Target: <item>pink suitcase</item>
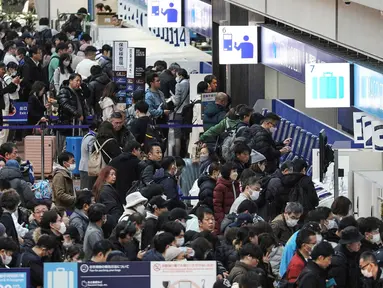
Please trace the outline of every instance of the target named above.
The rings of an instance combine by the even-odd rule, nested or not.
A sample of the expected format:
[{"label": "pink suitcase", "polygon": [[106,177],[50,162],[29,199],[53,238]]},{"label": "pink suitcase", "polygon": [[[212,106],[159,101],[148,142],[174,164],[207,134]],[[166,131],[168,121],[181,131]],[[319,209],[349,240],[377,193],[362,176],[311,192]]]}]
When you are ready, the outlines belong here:
[{"label": "pink suitcase", "polygon": [[[42,148],[41,145],[41,136],[26,136],[24,142],[25,156],[25,160],[29,160],[33,164],[34,172],[35,174],[40,175],[42,174],[41,155]],[[52,174],[53,170],[53,164],[56,154],[56,136],[44,136],[44,175],[48,176]]]}]

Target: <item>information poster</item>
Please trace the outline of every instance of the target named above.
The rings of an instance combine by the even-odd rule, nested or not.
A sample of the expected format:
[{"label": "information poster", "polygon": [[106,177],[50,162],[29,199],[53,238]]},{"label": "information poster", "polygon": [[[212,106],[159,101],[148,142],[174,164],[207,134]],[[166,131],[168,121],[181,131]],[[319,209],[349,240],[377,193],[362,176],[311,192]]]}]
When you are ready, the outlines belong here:
[{"label": "information poster", "polygon": [[201,114],[202,118],[204,114],[204,110],[209,103],[215,102],[215,99],[217,95],[216,91],[215,93],[205,93],[201,94]]},{"label": "information poster", "polygon": [[148,6],[147,4],[148,10],[147,14],[148,16],[148,27],[159,27],[163,28],[172,27],[182,27],[182,0],[148,0]]},{"label": "information poster", "polygon": [[145,79],[146,57],[146,48],[129,48],[127,62],[128,60],[127,81],[127,86],[126,93],[127,91],[126,104],[128,105],[132,105],[132,93],[137,90],[145,90]]},{"label": "information poster", "polygon": [[150,287],[150,262],[118,262],[114,263],[81,263],[77,265],[79,266],[78,273],[78,288],[97,287],[111,288],[132,287],[138,287],[142,288],[146,287]]},{"label": "information poster", "polygon": [[28,268],[14,268],[10,269],[0,269],[0,287],[3,288],[29,288],[30,274],[30,269]]},{"label": "information poster", "polygon": [[216,261],[189,261],[187,262],[151,262],[151,281],[150,288],[208,288],[212,287],[216,281]]},{"label": "information poster", "polygon": [[119,110],[124,110],[126,109],[127,87],[128,83],[127,78],[127,72],[125,71],[114,71],[114,81],[117,85],[118,92],[117,93],[117,98],[118,100],[117,105]]},{"label": "information poster", "polygon": [[128,42],[126,41],[114,41],[113,44],[113,71],[126,71],[127,69],[127,62]]}]

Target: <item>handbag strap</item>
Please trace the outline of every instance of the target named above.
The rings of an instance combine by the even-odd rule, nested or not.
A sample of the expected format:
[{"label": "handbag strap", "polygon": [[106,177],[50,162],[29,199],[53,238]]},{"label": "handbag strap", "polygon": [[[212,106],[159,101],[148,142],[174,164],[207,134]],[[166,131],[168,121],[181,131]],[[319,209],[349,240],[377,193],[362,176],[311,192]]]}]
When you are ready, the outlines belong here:
[{"label": "handbag strap", "polygon": [[175,108],[174,112],[173,121],[175,116],[175,115],[180,107],[182,107],[182,106],[190,94],[190,86],[188,86],[188,88],[187,92],[188,92],[182,101],[181,104],[180,104]]},{"label": "handbag strap", "polygon": [[[116,140],[113,138],[109,138],[111,139],[107,139],[101,146],[98,141],[97,139],[95,143],[94,143],[96,150],[97,153],[100,152],[100,151],[105,153],[105,154],[110,160],[111,162],[112,158],[103,150],[103,148],[106,144],[112,140]],[[97,149],[97,144],[100,147],[98,148]]]}]

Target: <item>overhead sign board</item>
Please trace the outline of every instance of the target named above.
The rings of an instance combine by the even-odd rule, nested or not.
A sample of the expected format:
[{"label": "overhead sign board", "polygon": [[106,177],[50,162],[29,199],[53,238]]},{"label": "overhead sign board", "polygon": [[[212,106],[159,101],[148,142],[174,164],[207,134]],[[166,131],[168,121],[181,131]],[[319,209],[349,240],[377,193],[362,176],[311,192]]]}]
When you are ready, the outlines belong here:
[{"label": "overhead sign board", "polygon": [[258,26],[219,26],[219,64],[258,64]]},{"label": "overhead sign board", "polygon": [[182,27],[182,0],[148,0],[148,6],[147,4],[148,13],[147,11],[148,19],[148,27],[160,27],[164,28],[175,27]]},{"label": "overhead sign board", "polygon": [[212,38],[212,5],[207,3],[200,0],[185,0],[184,14],[185,16],[185,26],[195,32],[209,38]]},{"label": "overhead sign board", "polygon": [[314,63],[310,64],[306,64],[305,71],[306,84],[305,87],[306,91],[305,95],[305,104],[306,108],[341,108],[350,107],[351,103],[351,64],[347,63]]}]

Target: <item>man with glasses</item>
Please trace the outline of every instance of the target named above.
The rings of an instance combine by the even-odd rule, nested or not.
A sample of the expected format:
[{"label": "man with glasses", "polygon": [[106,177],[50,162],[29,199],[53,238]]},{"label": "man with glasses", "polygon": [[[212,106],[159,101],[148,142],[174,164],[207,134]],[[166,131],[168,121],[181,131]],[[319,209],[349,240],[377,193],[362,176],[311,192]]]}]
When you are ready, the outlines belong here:
[{"label": "man with glasses", "polygon": [[362,287],[369,288],[376,288],[383,287],[383,275],[382,270],[379,266],[377,257],[381,258],[380,253],[376,255],[374,253],[370,252],[365,252],[360,255],[359,265],[361,272],[364,277],[363,278],[364,286]]},{"label": "man with glasses", "polygon": [[116,189],[120,196],[122,203],[126,204],[125,196],[127,191],[131,188],[133,182],[140,179],[140,172],[139,165],[141,157],[141,145],[136,141],[128,141],[123,149],[123,153],[118,156],[111,161],[109,165],[115,168],[117,172],[115,185]]},{"label": "man with glasses", "polygon": [[279,160],[282,154],[290,153],[291,149],[288,145],[291,143],[291,139],[287,139],[280,143],[276,143],[273,139],[272,135],[277,129],[278,124],[281,119],[279,116],[273,113],[267,113],[265,117],[261,122],[261,125],[254,124],[250,129],[251,137],[250,135],[251,140],[249,144],[250,148],[251,148],[265,156],[267,160],[266,171],[269,175],[270,174],[274,173],[277,169],[279,165]]},{"label": "man with glasses", "polygon": [[365,218],[359,218],[357,222],[358,222],[358,225],[360,233],[365,237],[361,240],[361,244],[360,253],[366,252],[367,251],[371,252],[376,251],[382,248],[382,244],[381,237],[379,229],[380,222],[379,219],[372,217],[369,217]]}]

